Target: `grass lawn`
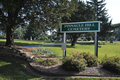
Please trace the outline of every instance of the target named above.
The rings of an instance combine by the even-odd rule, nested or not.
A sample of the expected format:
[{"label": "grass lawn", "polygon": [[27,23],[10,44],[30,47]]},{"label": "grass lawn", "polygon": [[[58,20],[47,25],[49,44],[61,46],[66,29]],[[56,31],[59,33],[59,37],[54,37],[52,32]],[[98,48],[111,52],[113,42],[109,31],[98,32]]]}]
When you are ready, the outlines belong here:
[{"label": "grass lawn", "polygon": [[93,78],[87,77],[89,78],[84,78],[78,77],[80,78],[76,77],[78,78],[68,78],[70,77],[62,78],[49,78],[39,77],[31,76],[30,73],[26,72],[27,70],[26,71],[26,66],[21,62],[11,60],[9,61],[0,60],[0,80],[120,80],[120,78]]},{"label": "grass lawn", "polygon": [[[112,56],[119,56],[120,58],[120,53],[119,55],[120,51],[120,41],[116,41],[113,43],[108,42],[104,45],[100,45],[103,47],[99,48],[98,49],[98,57],[100,61],[105,55]],[[78,43],[73,47],[71,47],[70,44],[67,44],[67,50],[66,48],[67,52],[67,55],[71,55],[73,51],[74,52],[82,52],[80,53],[85,52],[91,52],[89,53],[94,54],[94,50],[95,52],[94,48],[94,44],[92,43]],[[57,41],[56,42],[46,41],[34,41],[20,40],[16,40],[15,38],[14,42],[15,40],[15,45],[20,46],[30,45],[45,44],[50,44],[61,43]],[[62,55],[63,55],[63,52],[61,48],[61,45],[57,46],[47,46],[42,48],[46,48],[52,51],[57,54]],[[0,44],[3,44],[1,45],[5,44],[5,39],[0,39]]]},{"label": "grass lawn", "polygon": [[64,78],[51,78],[37,77],[34,76],[34,77],[28,74],[30,73],[26,72],[27,70],[26,71],[26,67],[23,63],[19,62],[10,60],[12,61],[8,61],[0,60],[0,80],[120,80],[120,78],[93,78],[87,77],[89,78],[83,78],[79,77],[78,79],[78,77],[74,78],[68,78],[70,77]]},{"label": "grass lawn", "polygon": [[27,80],[27,79],[31,78],[30,77],[21,73],[20,74],[20,69],[22,73],[23,70],[25,73],[26,70],[24,65],[16,61],[11,61],[13,62],[9,61],[6,61],[0,60],[0,80],[22,80],[23,78]]},{"label": "grass lawn", "polygon": [[[104,45],[100,45],[103,47],[99,48],[98,49],[98,59],[101,60],[105,55],[110,56],[119,56],[120,58],[120,42],[119,41],[112,43],[108,42]],[[81,52],[81,53],[85,52],[89,52],[94,55],[94,50],[95,52],[94,48],[94,44],[86,44],[80,43],[82,44],[76,44],[76,46],[75,47],[71,47],[69,43],[67,46],[67,50],[66,48],[67,52],[67,55],[71,55],[73,51],[74,52]],[[46,48],[53,51],[58,54],[63,55],[63,51],[61,50],[61,46],[56,46],[58,47],[55,46],[51,46],[53,47],[44,47]]]},{"label": "grass lawn", "polygon": [[[64,78],[66,79],[58,78],[54,78],[48,79],[41,77],[33,77],[30,75],[29,74],[26,69],[26,66],[23,64],[16,61],[8,61],[0,60],[0,80],[120,80],[119,78],[102,78],[104,79],[98,78]],[[116,55],[120,57],[119,52],[120,54],[120,42],[118,41],[117,41],[113,43],[107,42],[106,45],[100,45],[103,47],[99,48],[98,49],[98,57],[100,61],[105,55],[112,56],[116,56]],[[74,52],[89,52],[93,54],[94,54],[94,44],[92,43],[87,44],[85,43],[77,43],[75,47],[71,47],[70,44],[67,44],[67,55],[71,55],[73,51]],[[19,40],[15,40],[15,45],[20,46],[29,45],[44,44],[51,44],[60,43],[58,42],[42,41],[33,41]],[[47,46],[49,47],[44,47],[42,48],[46,48],[52,51],[57,54],[62,55],[63,55],[63,50],[62,52],[61,46]],[[5,43],[5,39],[0,39],[0,45],[4,45]],[[23,71],[25,73],[27,74],[24,74],[20,71]]]},{"label": "grass lawn", "polygon": [[[26,40],[22,40],[14,39],[15,45],[20,46],[33,45],[37,45],[46,44],[50,44],[61,43],[57,41],[54,42],[48,41],[42,41],[44,40],[38,41],[34,41]],[[0,39],[0,45],[4,45],[6,41],[5,39]]]}]

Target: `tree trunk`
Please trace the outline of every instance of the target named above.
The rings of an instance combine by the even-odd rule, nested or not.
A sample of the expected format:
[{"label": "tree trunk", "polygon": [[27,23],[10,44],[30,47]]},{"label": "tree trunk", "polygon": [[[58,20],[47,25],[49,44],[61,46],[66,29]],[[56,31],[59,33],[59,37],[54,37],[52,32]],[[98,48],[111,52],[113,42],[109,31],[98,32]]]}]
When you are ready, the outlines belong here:
[{"label": "tree trunk", "polygon": [[6,37],[6,44],[5,45],[10,47],[13,46],[14,46],[14,31],[13,26],[7,26]]},{"label": "tree trunk", "polygon": [[75,41],[72,41],[71,46],[75,46]]},{"label": "tree trunk", "polygon": [[75,46],[75,44],[77,40],[77,38],[74,38],[72,42],[71,41],[71,46]]},{"label": "tree trunk", "polygon": [[80,33],[76,34],[77,33],[71,35],[71,46],[75,46],[75,44],[78,38],[81,34]]}]

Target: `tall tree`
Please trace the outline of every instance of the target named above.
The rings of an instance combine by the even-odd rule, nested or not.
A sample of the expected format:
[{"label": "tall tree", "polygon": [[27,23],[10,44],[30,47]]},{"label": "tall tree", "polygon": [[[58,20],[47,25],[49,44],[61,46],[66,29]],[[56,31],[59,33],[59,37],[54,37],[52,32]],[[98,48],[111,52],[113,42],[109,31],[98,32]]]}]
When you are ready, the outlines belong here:
[{"label": "tall tree", "polygon": [[43,32],[38,29],[28,26],[26,30],[25,29],[24,37],[25,39],[29,39],[30,41],[30,39],[34,40],[35,38],[38,39],[39,39],[40,35],[40,34]]},{"label": "tall tree", "polygon": [[117,27],[115,31],[115,37],[118,38],[119,42],[120,40],[120,23],[112,25]]},{"label": "tall tree", "polygon": [[98,37],[107,37],[105,36],[110,35],[108,33],[109,31],[114,29],[114,28],[111,24],[112,20],[109,20],[110,17],[107,12],[105,5],[106,5],[105,0],[92,0],[89,2],[88,0],[88,3],[92,6],[95,11],[96,20],[101,21],[101,23],[100,28],[101,26],[100,31],[98,34]]},{"label": "tall tree", "polygon": [[[97,21],[101,21],[100,28],[100,32],[97,33],[97,41],[99,37],[106,37],[107,36],[109,31],[112,29],[113,29],[111,25],[112,20],[109,21],[109,16],[106,9],[105,4],[106,6],[105,0],[90,0],[90,3],[89,1],[86,3],[89,3],[95,11],[95,16]],[[98,47],[96,51],[96,55],[98,58]],[[98,45],[98,40],[97,42],[97,47]]]},{"label": "tall tree", "polygon": [[[95,15],[94,11],[90,5],[86,4],[82,1],[78,0],[80,1],[78,1],[75,3],[79,5],[78,6],[77,10],[75,10],[73,14],[72,13],[71,17],[67,18],[68,17],[64,17],[62,18],[64,23],[67,22],[77,22],[90,21],[95,20],[95,16],[94,13]],[[78,38],[81,34],[84,34],[82,33],[71,33],[67,35],[70,35],[71,39],[71,46],[75,46],[75,44]]]},{"label": "tall tree", "polygon": [[14,38],[13,34],[17,24],[22,25],[24,23],[28,23],[29,21],[31,25],[35,25],[31,27],[34,27],[37,23],[37,27],[43,30],[46,28],[48,29],[52,29],[56,26],[57,26],[58,23],[60,23],[61,17],[67,15],[65,16],[70,16],[70,14],[71,14],[73,10],[75,5],[74,5],[68,0],[0,0],[1,4],[2,2],[3,8],[4,9],[0,9],[0,15],[2,15],[0,19],[0,23],[1,23],[0,25],[1,29],[5,31],[6,33],[6,45],[9,46],[13,45],[14,43]]},{"label": "tall tree", "polygon": [[14,39],[23,39],[24,33],[25,33],[25,29],[24,28],[26,27],[23,28],[19,26],[18,28],[14,30]]}]

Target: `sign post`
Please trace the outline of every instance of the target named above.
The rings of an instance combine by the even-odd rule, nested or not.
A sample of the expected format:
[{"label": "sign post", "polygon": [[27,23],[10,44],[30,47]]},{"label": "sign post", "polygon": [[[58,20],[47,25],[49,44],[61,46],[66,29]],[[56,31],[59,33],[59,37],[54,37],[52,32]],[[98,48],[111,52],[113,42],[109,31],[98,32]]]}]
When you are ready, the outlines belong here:
[{"label": "sign post", "polygon": [[[95,56],[97,56],[97,48],[99,48],[97,47],[97,32],[100,32],[100,21],[89,21],[89,22],[72,22],[72,23],[61,23],[60,31],[61,31],[61,33],[64,33],[64,44],[62,45],[62,49],[63,49],[63,56],[65,56],[66,55],[65,52],[66,52],[66,41],[65,41],[66,40],[66,33],[95,32]],[[63,49],[63,46],[65,46],[65,49]],[[65,44],[65,45],[64,45]]]},{"label": "sign post", "polygon": [[64,31],[64,40],[62,45],[63,55],[64,56],[66,56],[66,33]]},{"label": "sign post", "polygon": [[97,42],[97,32],[95,32],[95,55],[97,58],[97,47],[98,49]]}]

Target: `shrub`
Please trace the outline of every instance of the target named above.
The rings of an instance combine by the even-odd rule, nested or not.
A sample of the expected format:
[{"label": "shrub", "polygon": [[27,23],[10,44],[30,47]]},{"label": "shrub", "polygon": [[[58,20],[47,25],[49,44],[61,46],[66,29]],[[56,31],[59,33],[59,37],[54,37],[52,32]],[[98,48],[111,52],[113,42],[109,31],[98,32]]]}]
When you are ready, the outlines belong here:
[{"label": "shrub", "polygon": [[53,59],[47,59],[42,61],[42,65],[46,66],[50,66],[56,64],[58,62]]},{"label": "shrub", "polygon": [[101,45],[105,45],[106,43],[102,41],[101,41],[97,44]]},{"label": "shrub", "polygon": [[57,61],[53,59],[43,59],[41,58],[40,60],[36,60],[35,63],[41,65],[45,66],[49,66],[57,64]]},{"label": "shrub", "polygon": [[54,53],[52,51],[42,48],[38,49],[34,49],[30,52],[32,52],[36,54],[43,54],[41,55],[47,54],[48,55]]},{"label": "shrub", "polygon": [[94,67],[98,66],[98,58],[91,54],[89,53],[85,53],[84,51],[83,56],[84,58],[87,62],[87,66],[90,67]]},{"label": "shrub", "polygon": [[78,53],[74,52],[71,54],[73,54],[72,57],[74,59],[83,59],[83,55],[80,54],[82,53],[76,52]]},{"label": "shrub", "polygon": [[55,54],[49,54],[49,57],[57,57],[59,55]]},{"label": "shrub", "polygon": [[[88,65],[86,64],[86,60],[85,59],[84,60],[82,55],[78,55],[78,54],[76,54],[72,56],[65,57],[62,59],[62,67],[64,70],[68,70],[68,71],[79,71],[79,72],[84,71],[86,69],[86,65]],[[80,56],[78,57],[78,56]],[[78,56],[77,55],[78,55]],[[79,58],[80,57],[80,58]]]},{"label": "shrub", "polygon": [[101,64],[104,66],[102,67],[113,72],[119,73],[120,75],[120,58],[116,56],[110,57],[109,58],[106,54],[105,57],[102,59]]}]

